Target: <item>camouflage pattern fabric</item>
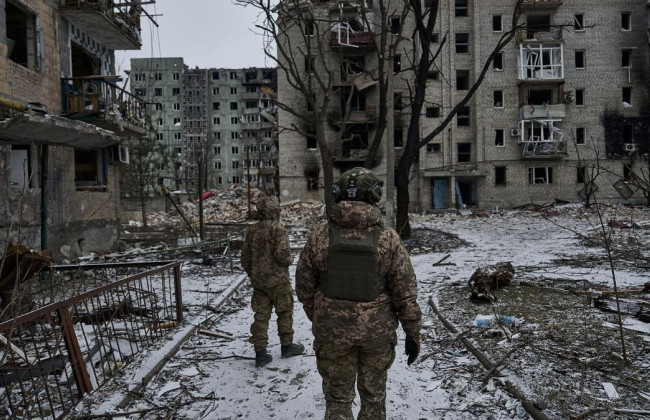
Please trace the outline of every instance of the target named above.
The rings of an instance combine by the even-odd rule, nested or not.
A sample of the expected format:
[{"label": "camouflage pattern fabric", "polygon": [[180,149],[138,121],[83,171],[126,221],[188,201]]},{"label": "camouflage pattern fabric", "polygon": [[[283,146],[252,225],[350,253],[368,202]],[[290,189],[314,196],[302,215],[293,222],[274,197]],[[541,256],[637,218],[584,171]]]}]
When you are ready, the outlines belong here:
[{"label": "camouflage pattern fabric", "polygon": [[[328,221],[322,221],[310,234],[300,257],[296,272],[296,293],[308,317],[312,322],[312,331],[316,340],[326,341],[343,346],[358,345],[362,346],[379,341],[397,343],[396,330],[399,321],[407,336],[418,337],[421,326],[421,312],[417,302],[417,287],[416,278],[408,255],[396,231],[387,227],[382,230],[378,244],[378,277],[386,280],[387,290],[379,295],[373,302],[359,302],[329,298],[324,295],[322,283],[327,280],[327,254],[329,243]],[[334,206],[331,217],[332,221],[338,225],[342,235],[347,238],[360,238],[369,235],[373,225],[379,222],[382,216],[378,208],[365,202],[353,201],[343,201]]]},{"label": "camouflage pattern fabric", "polygon": [[293,300],[289,271],[289,267],[293,261],[293,257],[290,251],[288,233],[279,220],[281,210],[278,199],[274,197],[264,197],[257,201],[257,211],[256,215],[259,221],[248,229],[241,254],[241,263],[251,281],[254,291],[251,303],[255,318],[251,328],[251,337],[249,341],[255,346],[256,351],[266,348],[268,340],[267,332],[273,306],[278,316],[278,331],[283,345],[291,344],[293,336],[292,322]]},{"label": "camouflage pattern fabric", "polygon": [[323,380],[323,389],[326,402],[325,420],[354,420],[352,405],[355,395],[355,379],[357,380],[361,403],[360,411],[358,416],[358,420],[381,420],[386,419],[386,389],[387,373],[395,358],[395,342],[381,342],[369,343],[364,346],[342,346],[317,340],[314,344],[314,348],[317,358],[317,368]]},{"label": "camouflage pattern fabric", "polygon": [[276,197],[262,197],[257,204],[257,217],[261,220],[250,227],[247,232],[241,254],[241,264],[250,278],[253,288],[269,288],[290,282],[288,266],[294,261],[290,251],[288,233],[279,220],[280,212],[280,205]]},{"label": "camouflage pattern fabric", "polygon": [[270,289],[254,289],[251,301],[251,305],[254,312],[254,321],[251,326],[250,330],[251,334],[249,341],[254,347],[256,352],[266,348],[268,344],[268,329],[273,307],[275,307],[275,311],[277,316],[277,324],[281,345],[290,345],[293,341],[294,330],[292,326],[293,320],[293,291],[290,284],[287,283]]}]

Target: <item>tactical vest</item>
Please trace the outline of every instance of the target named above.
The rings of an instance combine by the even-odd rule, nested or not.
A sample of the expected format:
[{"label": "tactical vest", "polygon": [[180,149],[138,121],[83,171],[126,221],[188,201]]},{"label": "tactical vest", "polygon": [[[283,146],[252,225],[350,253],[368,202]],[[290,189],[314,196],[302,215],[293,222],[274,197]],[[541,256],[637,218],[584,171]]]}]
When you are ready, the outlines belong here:
[{"label": "tactical vest", "polygon": [[379,278],[378,271],[378,254],[377,249],[379,237],[384,226],[378,224],[374,225],[370,234],[363,239],[349,239],[343,238],[337,226],[333,223],[329,223],[329,245],[327,263],[328,276],[324,291],[326,296],[330,298],[357,301],[371,301],[376,299],[386,286],[384,280]]}]

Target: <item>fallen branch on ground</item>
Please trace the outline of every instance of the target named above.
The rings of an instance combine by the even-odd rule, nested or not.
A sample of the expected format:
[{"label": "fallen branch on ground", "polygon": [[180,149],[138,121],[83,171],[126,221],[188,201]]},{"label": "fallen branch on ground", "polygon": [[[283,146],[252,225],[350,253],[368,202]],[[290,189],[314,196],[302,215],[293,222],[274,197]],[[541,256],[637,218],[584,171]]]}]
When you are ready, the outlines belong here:
[{"label": "fallen branch on ground", "polygon": [[[512,395],[520,401],[523,407],[531,416],[535,420],[548,420],[545,414],[534,405],[533,402],[529,401],[521,390],[509,380],[505,381],[506,388]],[[498,365],[495,369],[495,364],[490,361],[487,356],[476,347],[473,342],[466,338],[460,336],[460,339],[467,348],[490,373],[494,369],[493,374],[498,374]],[[446,328],[455,334],[459,334],[458,329],[445,318],[441,314],[433,301],[432,297],[430,297],[428,303],[434,312]]]}]

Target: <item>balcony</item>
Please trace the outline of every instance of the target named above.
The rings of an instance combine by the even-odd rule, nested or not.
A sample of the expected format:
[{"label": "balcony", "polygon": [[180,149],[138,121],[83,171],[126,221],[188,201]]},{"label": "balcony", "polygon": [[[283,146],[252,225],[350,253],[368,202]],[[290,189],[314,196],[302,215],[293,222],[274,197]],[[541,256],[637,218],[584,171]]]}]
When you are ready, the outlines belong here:
[{"label": "balcony", "polygon": [[69,119],[83,121],[113,132],[121,137],[144,136],[148,131],[146,120],[145,109],[146,102],[142,99],[132,95],[111,82],[118,80],[117,76],[86,76],[88,77],[62,78],[62,89],[63,109],[62,114]]},{"label": "balcony", "polygon": [[329,119],[331,123],[337,126],[341,126],[347,124],[365,124],[374,123],[376,116],[373,106],[368,105],[364,110],[356,109],[351,110],[347,116],[343,116],[340,109],[335,110],[329,114]]},{"label": "balcony", "polygon": [[373,0],[339,0],[337,1],[330,1],[329,9],[330,13],[335,13],[356,12],[360,10],[364,10],[371,9],[373,4]]},{"label": "balcony", "polygon": [[261,96],[261,93],[259,92],[246,92],[242,93],[242,99],[245,100],[259,100]]},{"label": "balcony", "polygon": [[554,104],[534,105],[530,104],[521,106],[519,112],[519,120],[546,119],[560,120],[566,118],[566,104],[559,103],[561,104]]},{"label": "balcony", "polygon": [[548,80],[553,81],[564,80],[564,74],[563,45],[560,43],[531,43],[525,42],[519,44],[519,79],[527,81],[544,81]]},{"label": "balcony", "polygon": [[564,138],[566,133],[556,125],[562,122],[557,119],[535,119],[520,121],[519,132],[520,130],[519,140],[521,155],[521,159],[562,159],[568,155],[567,142]]},{"label": "balcony", "polygon": [[142,45],[140,34],[140,12],[123,2],[119,4],[103,0],[59,0],[59,7],[60,15],[77,27],[108,48],[114,50],[139,50]]},{"label": "balcony", "polygon": [[552,11],[557,9],[563,4],[563,0],[524,0],[521,8],[524,13],[528,12],[539,11]]},{"label": "balcony", "polygon": [[344,48],[374,48],[375,44],[372,32],[366,31],[363,32],[355,31],[346,22],[340,23],[338,29],[331,32],[331,41],[330,45],[333,47]]}]

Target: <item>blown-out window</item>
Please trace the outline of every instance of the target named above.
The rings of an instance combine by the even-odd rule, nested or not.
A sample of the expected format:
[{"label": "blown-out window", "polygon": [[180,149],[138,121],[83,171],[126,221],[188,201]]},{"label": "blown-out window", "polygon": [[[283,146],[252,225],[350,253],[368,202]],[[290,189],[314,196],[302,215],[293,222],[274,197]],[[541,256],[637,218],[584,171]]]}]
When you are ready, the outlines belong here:
[{"label": "blown-out window", "polygon": [[40,67],[40,42],[37,16],[17,3],[7,0],[5,5],[6,25],[6,32],[8,51],[8,57],[16,63],[32,70],[38,70]]}]

